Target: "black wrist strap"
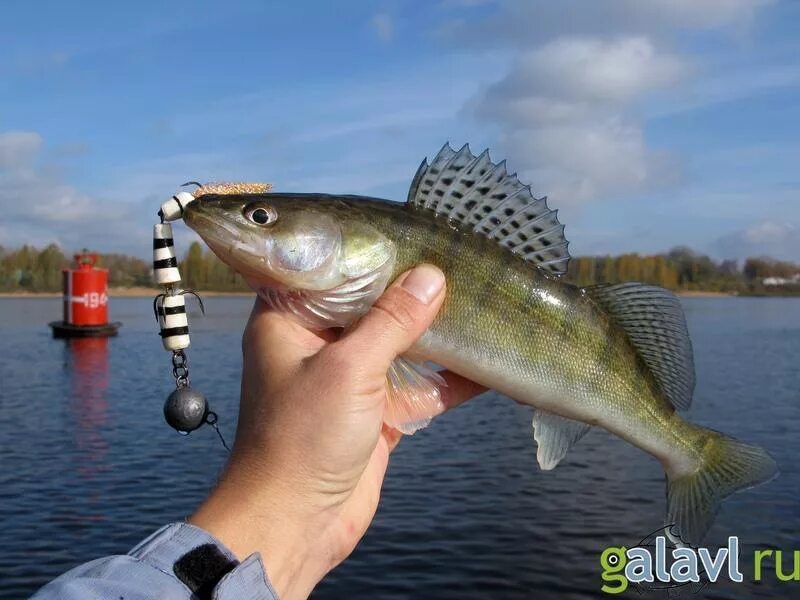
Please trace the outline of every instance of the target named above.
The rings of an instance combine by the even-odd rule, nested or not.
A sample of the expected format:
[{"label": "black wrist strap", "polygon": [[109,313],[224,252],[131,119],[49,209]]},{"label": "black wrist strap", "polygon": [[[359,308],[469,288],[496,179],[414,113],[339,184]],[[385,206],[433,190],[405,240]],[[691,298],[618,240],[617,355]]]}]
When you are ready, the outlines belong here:
[{"label": "black wrist strap", "polygon": [[199,600],[211,599],[213,591],[221,579],[238,565],[238,562],[230,559],[214,544],[209,543],[198,546],[185,554],[174,563],[173,571],[177,578],[186,585]]}]

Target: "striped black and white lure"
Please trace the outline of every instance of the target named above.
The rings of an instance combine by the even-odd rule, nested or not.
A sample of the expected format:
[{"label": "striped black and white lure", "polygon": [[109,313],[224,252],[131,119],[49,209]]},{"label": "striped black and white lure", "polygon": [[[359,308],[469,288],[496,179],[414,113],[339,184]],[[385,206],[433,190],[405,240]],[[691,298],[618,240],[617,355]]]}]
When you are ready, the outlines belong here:
[{"label": "striped black and white lure", "polygon": [[155,282],[165,290],[154,298],[153,309],[159,327],[163,348],[172,353],[172,362],[176,388],[168,397],[164,406],[164,415],[168,424],[180,433],[187,434],[207,423],[214,428],[224,447],[229,449],[217,425],[217,415],[209,409],[208,402],[204,395],[190,386],[188,361],[185,350],[190,346],[190,339],[185,297],[190,294],[196,297],[204,314],[204,307],[199,295],[194,291],[181,288],[181,277],[174,245],[173,231],[170,222],[181,218],[187,205],[195,201],[204,194],[263,193],[271,189],[271,184],[251,183],[213,183],[202,185],[195,182],[189,182],[197,187],[192,193],[185,191],[178,192],[162,204],[158,213],[161,221],[153,227],[153,265]]}]

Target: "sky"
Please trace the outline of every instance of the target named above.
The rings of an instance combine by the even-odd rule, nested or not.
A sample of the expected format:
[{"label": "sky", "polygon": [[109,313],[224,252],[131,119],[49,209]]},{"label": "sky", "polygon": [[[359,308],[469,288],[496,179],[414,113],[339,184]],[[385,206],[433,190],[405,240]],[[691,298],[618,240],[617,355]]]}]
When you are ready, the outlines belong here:
[{"label": "sky", "polygon": [[[682,244],[719,259],[766,255],[800,262],[800,2],[783,0],[400,0],[257,2],[240,1],[30,2],[0,3],[0,246],[58,243],[66,252],[83,247],[148,257],[157,207],[186,181],[239,180],[272,182],[276,191],[350,193],[404,200],[416,167],[448,141],[457,148],[467,141],[476,154],[486,147],[559,211],[573,255],[661,252]],[[175,230],[178,248],[193,237],[185,227]]]}]

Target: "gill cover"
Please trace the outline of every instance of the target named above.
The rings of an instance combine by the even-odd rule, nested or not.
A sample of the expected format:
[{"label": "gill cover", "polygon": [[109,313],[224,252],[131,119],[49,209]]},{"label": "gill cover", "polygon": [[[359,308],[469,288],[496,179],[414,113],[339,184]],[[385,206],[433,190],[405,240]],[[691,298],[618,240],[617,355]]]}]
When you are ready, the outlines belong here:
[{"label": "gill cover", "polygon": [[[246,251],[255,253],[263,252],[267,274],[295,290],[323,290],[343,283],[344,277],[340,270],[342,242],[342,231],[336,219],[326,213],[294,212],[269,213],[268,218],[275,221],[263,223],[263,235],[251,236],[254,245]],[[274,208],[267,204],[262,207],[261,201],[245,207],[245,215],[251,219],[258,216],[260,211]]]},{"label": "gill cover", "polygon": [[[279,211],[275,224],[262,237],[263,267],[263,279],[253,275],[246,276],[247,281],[270,306],[293,315],[305,325],[313,329],[348,326],[365,313],[386,287],[393,271],[396,253],[395,245],[380,232],[367,224],[342,220],[331,214],[309,208],[303,211]],[[239,244],[233,249],[234,253],[252,253],[252,243],[248,249]]]}]

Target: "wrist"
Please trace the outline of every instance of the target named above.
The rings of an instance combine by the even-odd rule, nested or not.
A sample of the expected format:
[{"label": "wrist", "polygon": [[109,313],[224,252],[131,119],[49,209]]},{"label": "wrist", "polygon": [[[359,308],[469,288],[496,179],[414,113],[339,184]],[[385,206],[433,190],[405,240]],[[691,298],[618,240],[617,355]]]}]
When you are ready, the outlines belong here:
[{"label": "wrist", "polygon": [[240,561],[256,552],[260,553],[269,581],[282,600],[308,597],[315,586],[334,565],[334,560],[323,543],[325,526],[321,519],[276,485],[260,485],[256,488],[252,484],[238,482],[227,473],[216,488],[187,521],[204,529],[220,540]]}]

